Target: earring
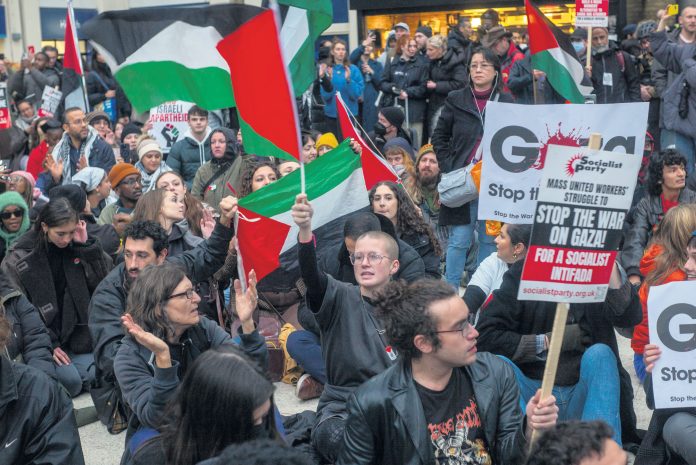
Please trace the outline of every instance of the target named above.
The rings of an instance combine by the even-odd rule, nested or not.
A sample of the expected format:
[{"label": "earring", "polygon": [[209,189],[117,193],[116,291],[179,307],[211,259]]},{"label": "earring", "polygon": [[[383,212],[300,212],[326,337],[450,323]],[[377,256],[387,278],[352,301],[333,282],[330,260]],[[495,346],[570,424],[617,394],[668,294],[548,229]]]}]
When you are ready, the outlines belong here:
[{"label": "earring", "polygon": [[516,252],[514,252],[513,255],[513,260],[517,260],[517,256],[518,256]]}]

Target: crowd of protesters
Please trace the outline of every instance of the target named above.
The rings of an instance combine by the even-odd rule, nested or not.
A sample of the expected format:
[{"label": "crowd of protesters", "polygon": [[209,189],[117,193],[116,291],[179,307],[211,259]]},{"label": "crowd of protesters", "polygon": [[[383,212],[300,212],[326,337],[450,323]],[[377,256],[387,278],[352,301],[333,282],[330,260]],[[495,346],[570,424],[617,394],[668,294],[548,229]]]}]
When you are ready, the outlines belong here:
[{"label": "crowd of protesters", "polygon": [[[634,371],[653,409],[652,371],[662,349],[648,338],[648,299],[651,286],[696,278],[696,93],[682,91],[696,85],[696,5],[682,7],[675,26],[663,10],[656,19],[625,27],[621,44],[611,41],[607,28],[593,28],[590,63],[587,31],[576,29],[570,37],[596,104],[649,101],[648,135],[619,259],[613,267],[605,302],[571,305],[552,396],[540,398],[555,305],[516,298],[531,235],[531,226],[477,221],[478,199],[455,208],[441,204],[437,187],[443,174],[479,162],[488,101],[534,104],[565,103],[532,63],[523,33],[505,30],[493,8],[482,14],[480,30],[473,31],[471,18],[461,17],[444,37],[425,24],[412,31],[407,23],[396,23],[380,55],[374,30],[351,52],[340,38],[320,44],[315,82],[298,101],[302,124],[302,162],[308,164],[339,146],[337,92],[361,124],[366,138],[393,168],[401,182],[381,181],[364,194],[371,207],[348,217],[331,243],[319,244],[312,232],[314,209],[306,194],[297,195],[290,214],[299,231],[295,272],[273,274],[257,283],[255,271],[239,276],[234,220],[239,201],[301,167],[299,163],[247,152],[228,110],[213,113],[194,105],[188,112],[188,129],[166,155],[146,124],[140,124],[102,55],[93,53],[86,81],[90,112],[73,106],[41,119],[36,115],[44,86],[59,86],[63,69],[53,46],[22,60],[19,70],[4,75],[16,114],[0,202],[0,414],[3,463],[85,463],[77,427],[99,418],[111,434],[126,431],[122,463],[211,464],[243,463],[336,464],[625,464],[629,451],[639,464],[696,464],[696,417],[692,410],[655,410],[647,432],[637,428],[630,371]],[[275,403],[271,375],[293,384],[299,400],[319,398],[318,411],[282,417]],[[631,338],[635,366],[624,367],[619,356],[619,337]],[[74,410],[70,398],[89,392],[94,408]],[[283,361],[277,364],[276,344],[281,345]],[[360,154],[362,146],[351,140],[351,149]]]}]

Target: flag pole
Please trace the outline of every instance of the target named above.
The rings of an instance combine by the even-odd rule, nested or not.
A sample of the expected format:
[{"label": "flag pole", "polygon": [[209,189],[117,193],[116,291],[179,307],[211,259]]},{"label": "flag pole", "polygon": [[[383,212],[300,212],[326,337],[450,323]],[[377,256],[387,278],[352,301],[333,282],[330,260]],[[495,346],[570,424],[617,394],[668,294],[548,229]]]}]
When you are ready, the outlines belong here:
[{"label": "flag pole", "polygon": [[77,56],[78,61],[80,69],[80,78],[83,97],[85,108],[85,113],[89,112],[90,110],[86,88],[85,71],[82,65],[82,57],[79,50],[79,44],[77,34],[77,27],[74,16],[74,11],[72,3],[72,0],[68,0],[68,10],[70,19],[73,42]]}]

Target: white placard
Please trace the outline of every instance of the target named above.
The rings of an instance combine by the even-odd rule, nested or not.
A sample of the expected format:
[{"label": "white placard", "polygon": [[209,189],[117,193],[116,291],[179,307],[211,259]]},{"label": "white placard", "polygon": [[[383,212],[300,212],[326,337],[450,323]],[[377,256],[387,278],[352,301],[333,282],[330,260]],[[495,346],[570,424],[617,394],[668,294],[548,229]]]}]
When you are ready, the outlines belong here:
[{"label": "white placard", "polygon": [[193,105],[193,103],[181,101],[174,101],[170,102],[166,102],[150,109],[150,119],[152,126],[150,133],[158,142],[164,153],[169,153],[171,147],[176,141],[180,140],[189,128],[188,123],[188,111]]}]

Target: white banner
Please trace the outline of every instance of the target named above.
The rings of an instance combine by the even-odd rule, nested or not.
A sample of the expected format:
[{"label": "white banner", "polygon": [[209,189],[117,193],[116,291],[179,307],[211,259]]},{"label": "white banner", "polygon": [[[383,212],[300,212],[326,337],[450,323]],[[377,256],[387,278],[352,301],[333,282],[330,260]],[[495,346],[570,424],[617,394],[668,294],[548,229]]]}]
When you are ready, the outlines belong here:
[{"label": "white banner", "polygon": [[651,287],[648,298],[648,313],[650,342],[659,346],[662,352],[652,371],[655,408],[673,408],[696,407],[696,308],[692,297],[696,295],[696,281],[680,281],[658,286]]},{"label": "white banner", "polygon": [[188,123],[188,111],[193,105],[193,103],[181,101],[173,101],[171,102],[166,102],[150,109],[150,119],[152,126],[150,133],[157,141],[164,153],[168,153],[175,142],[180,139],[189,128]]},{"label": "white banner", "polygon": [[55,88],[49,86],[45,86],[43,91],[41,104],[38,113],[40,117],[47,116],[52,117],[57,110],[59,105],[62,98],[62,92]]},{"label": "white banner", "polygon": [[602,137],[602,150],[636,154],[642,156],[647,125],[648,103],[638,103],[595,105],[591,104],[541,105],[527,105],[493,102],[489,102],[486,107],[485,127],[481,144],[483,149],[483,160],[478,211],[478,219],[498,220],[509,223],[532,223],[545,158],[549,145],[585,146],[591,133],[600,133]]}]

